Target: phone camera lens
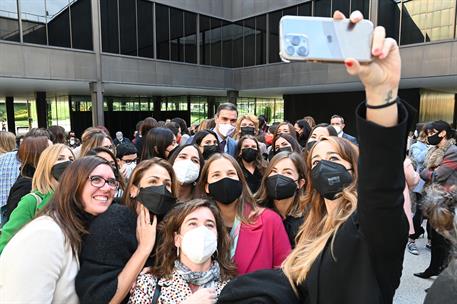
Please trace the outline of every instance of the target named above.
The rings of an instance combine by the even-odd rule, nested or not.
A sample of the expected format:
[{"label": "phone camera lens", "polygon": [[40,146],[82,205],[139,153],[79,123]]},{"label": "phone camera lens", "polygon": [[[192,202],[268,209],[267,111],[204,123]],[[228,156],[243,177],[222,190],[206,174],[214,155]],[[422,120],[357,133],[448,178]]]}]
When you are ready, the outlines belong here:
[{"label": "phone camera lens", "polygon": [[293,36],[291,40],[292,45],[297,46],[300,44],[300,37],[298,36]]},{"label": "phone camera lens", "polygon": [[297,53],[300,56],[304,57],[308,56],[309,52],[307,48],[303,46],[302,46],[298,48]]},{"label": "phone camera lens", "polygon": [[295,48],[292,46],[288,46],[286,50],[287,54],[290,56],[294,55],[295,51]]}]

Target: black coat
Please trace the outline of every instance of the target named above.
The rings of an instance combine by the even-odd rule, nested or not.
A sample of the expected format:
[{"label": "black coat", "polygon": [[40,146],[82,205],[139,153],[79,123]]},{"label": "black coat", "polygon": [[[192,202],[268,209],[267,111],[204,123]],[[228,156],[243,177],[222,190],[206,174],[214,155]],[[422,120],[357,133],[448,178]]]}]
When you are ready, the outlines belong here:
[{"label": "black coat", "polygon": [[80,257],[80,270],[75,281],[75,287],[81,304],[86,303],[108,303],[114,295],[116,291],[118,282],[117,278],[137,248],[136,229],[137,216],[129,209],[125,206],[117,204],[112,204],[107,211],[95,218],[92,222],[89,228],[89,234],[84,237]]},{"label": "black coat", "polygon": [[[360,150],[357,211],[342,225],[337,233],[332,247],[330,241],[312,266],[304,283],[297,286],[301,303],[378,304],[392,303],[395,290],[399,286],[405,247],[408,236],[408,224],[403,208],[403,193],[405,182],[403,168],[408,120],[408,113],[404,105],[399,103],[399,122],[397,126],[386,128],[365,120],[366,108],[362,105],[357,110],[357,118]],[[220,303],[230,303],[224,295],[224,290],[236,289],[237,278],[223,289]],[[245,289],[249,281],[245,279],[243,285]],[[254,293],[257,285],[251,285]]]}]

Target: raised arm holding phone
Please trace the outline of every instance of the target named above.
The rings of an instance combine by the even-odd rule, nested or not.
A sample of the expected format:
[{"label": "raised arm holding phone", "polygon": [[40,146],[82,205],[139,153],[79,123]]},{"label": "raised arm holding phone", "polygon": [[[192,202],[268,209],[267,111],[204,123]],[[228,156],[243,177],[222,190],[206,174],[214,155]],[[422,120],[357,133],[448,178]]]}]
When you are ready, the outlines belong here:
[{"label": "raised arm holding phone", "polygon": [[[344,64],[349,75],[358,76],[365,88],[366,102],[358,107],[356,111],[360,143],[359,149],[343,139],[332,137],[325,137],[319,140],[309,152],[306,163],[310,170],[307,180],[307,194],[303,208],[308,210],[298,235],[296,247],[283,264],[282,271],[262,271],[238,278],[229,283],[219,297],[219,303],[252,303],[261,299],[266,303],[360,303],[392,303],[395,291],[400,282],[404,252],[408,234],[408,225],[403,209],[403,191],[405,182],[403,170],[408,113],[406,108],[397,98],[401,69],[400,51],[395,40],[385,37],[384,27],[376,27],[372,32],[371,63],[362,63],[353,58],[344,58]],[[361,12],[354,11],[349,18],[356,28],[363,19]],[[346,17],[336,10],[333,17],[335,23],[342,22]],[[260,281],[267,287],[259,290]],[[251,293],[247,291],[251,285]]]}]

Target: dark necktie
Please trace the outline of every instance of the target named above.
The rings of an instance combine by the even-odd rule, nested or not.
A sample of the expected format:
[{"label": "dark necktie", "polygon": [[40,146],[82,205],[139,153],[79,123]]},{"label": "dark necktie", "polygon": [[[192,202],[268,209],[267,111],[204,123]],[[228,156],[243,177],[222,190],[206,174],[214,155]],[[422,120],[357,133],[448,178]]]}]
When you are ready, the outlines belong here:
[{"label": "dark necktie", "polygon": [[222,140],[224,141],[221,141],[219,145],[220,153],[224,153],[225,151],[226,140]]}]

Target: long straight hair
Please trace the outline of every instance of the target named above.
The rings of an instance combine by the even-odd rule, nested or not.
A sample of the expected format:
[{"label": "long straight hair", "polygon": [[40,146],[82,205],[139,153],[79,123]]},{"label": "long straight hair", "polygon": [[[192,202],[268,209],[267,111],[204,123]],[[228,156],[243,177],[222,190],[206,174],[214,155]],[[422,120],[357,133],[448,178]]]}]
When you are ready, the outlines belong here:
[{"label": "long straight hair", "polygon": [[257,138],[251,135],[243,135],[238,141],[236,151],[236,160],[240,163],[238,164],[243,165],[241,154],[242,150],[242,145],[244,141],[248,139],[252,140],[256,143],[257,153],[258,151],[255,161],[254,159],[255,166],[262,176],[263,174],[264,176],[265,166],[266,168],[265,161],[261,153],[259,145]]},{"label": "long straight hair", "polygon": [[306,161],[308,168],[312,168],[312,158],[313,150],[323,141],[328,141],[334,146],[342,158],[350,163],[352,167],[353,177],[352,183],[342,190],[343,201],[336,206],[334,214],[330,217],[327,212],[324,199],[314,187],[312,183],[311,174],[312,170],[308,170],[307,184],[303,201],[303,209],[308,211],[302,226],[301,226],[296,238],[296,247],[286,259],[283,263],[282,267],[292,286],[302,283],[306,278],[311,267],[324,249],[329,239],[332,239],[332,249],[335,235],[341,226],[352,214],[356,210],[357,202],[357,194],[356,190],[358,177],[358,170],[357,166],[358,158],[358,151],[356,147],[347,140],[337,137],[332,136],[328,137],[324,137],[311,149]]}]

